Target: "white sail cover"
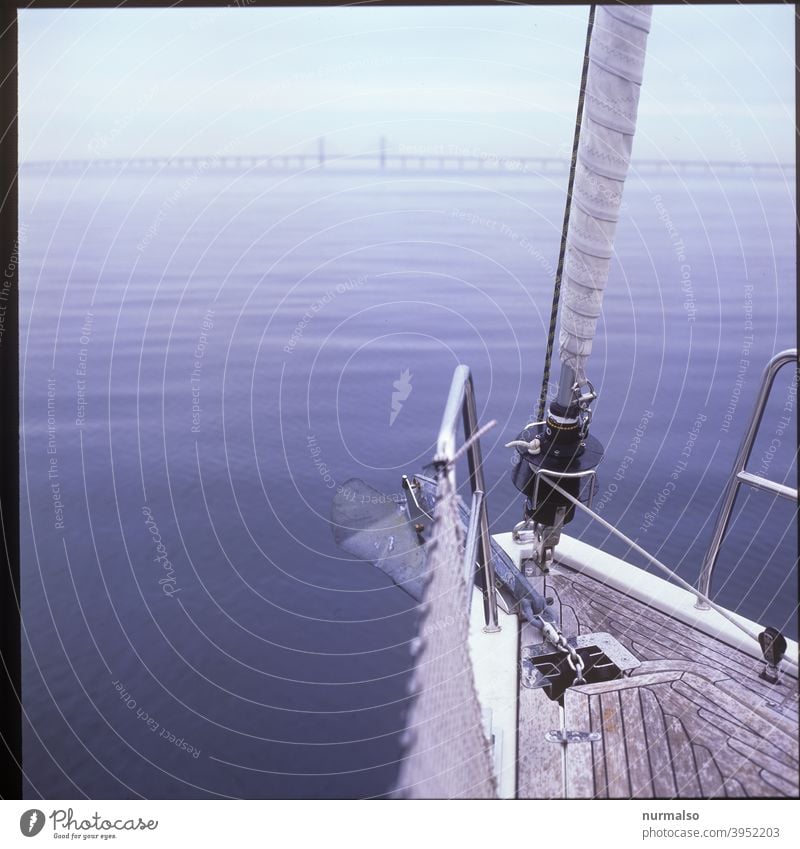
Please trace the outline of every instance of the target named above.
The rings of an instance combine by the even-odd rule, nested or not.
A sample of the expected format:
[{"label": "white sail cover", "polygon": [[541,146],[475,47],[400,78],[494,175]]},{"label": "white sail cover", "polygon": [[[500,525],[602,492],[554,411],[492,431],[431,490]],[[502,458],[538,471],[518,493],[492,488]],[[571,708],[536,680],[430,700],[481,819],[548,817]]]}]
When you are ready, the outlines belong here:
[{"label": "white sail cover", "polygon": [[591,352],[608,276],[624,183],[629,167],[652,10],[650,6],[597,6],[591,43],[584,109],[567,240],[559,342],[561,361],[573,369],[579,382],[585,379],[585,364]]}]

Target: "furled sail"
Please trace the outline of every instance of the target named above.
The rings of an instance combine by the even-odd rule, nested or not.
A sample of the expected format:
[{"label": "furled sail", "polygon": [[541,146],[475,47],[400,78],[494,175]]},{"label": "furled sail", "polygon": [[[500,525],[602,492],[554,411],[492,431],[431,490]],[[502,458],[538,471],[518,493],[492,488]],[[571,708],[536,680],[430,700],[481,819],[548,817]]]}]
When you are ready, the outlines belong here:
[{"label": "furled sail", "polygon": [[650,6],[598,6],[591,41],[581,137],[578,153],[568,233],[564,275],[565,279],[559,340],[561,361],[572,368],[579,382],[585,379],[584,366],[591,352],[609,270],[624,184],[629,168],[645,59],[645,50],[652,10]]}]

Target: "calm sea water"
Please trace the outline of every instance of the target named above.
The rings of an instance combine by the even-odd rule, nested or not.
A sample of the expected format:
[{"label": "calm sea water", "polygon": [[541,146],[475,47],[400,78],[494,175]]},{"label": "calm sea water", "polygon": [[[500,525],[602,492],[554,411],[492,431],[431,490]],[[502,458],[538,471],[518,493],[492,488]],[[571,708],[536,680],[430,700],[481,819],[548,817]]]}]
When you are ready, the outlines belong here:
[{"label": "calm sea water", "polygon": [[[26,793],[48,797],[352,797],[387,793],[397,772],[415,621],[413,601],[370,565],[351,561],[334,545],[327,518],[334,489],[356,475],[388,494],[429,459],[453,366],[462,361],[473,367],[482,420],[499,420],[484,446],[493,528],[506,531],[521,517],[522,503],[510,480],[510,452],[502,447],[529,420],[538,392],[563,202],[564,178],[424,174],[268,176],[208,172],[186,183],[187,175],[22,176],[23,597]],[[689,579],[695,579],[721,493],[767,358],[795,340],[795,200],[791,186],[775,179],[631,178],[590,376],[599,391],[593,432],[607,447],[595,504],[602,514]],[[796,530],[790,505],[744,493],[713,584],[718,600],[754,618],[795,631],[797,589]],[[786,372],[778,382],[750,468],[795,484],[796,389]],[[579,517],[567,531],[624,556],[625,547]],[[399,409],[391,403],[397,381],[406,388]]]}]

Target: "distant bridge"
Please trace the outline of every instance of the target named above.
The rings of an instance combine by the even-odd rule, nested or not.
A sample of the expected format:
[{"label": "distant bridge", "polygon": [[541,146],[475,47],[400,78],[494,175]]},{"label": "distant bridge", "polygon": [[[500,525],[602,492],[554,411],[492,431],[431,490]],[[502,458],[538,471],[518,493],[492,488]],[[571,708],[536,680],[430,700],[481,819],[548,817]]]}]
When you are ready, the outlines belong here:
[{"label": "distant bridge", "polygon": [[[388,153],[383,150],[356,154],[327,156],[321,146],[317,153],[252,154],[231,154],[204,156],[173,156],[122,158],[61,159],[53,161],[23,162],[20,168],[25,171],[51,174],[104,171],[179,171],[194,172],[212,170],[244,171],[324,172],[328,173],[359,172],[469,173],[489,175],[535,175],[566,173],[570,161],[566,158],[538,156],[514,157],[452,153]],[[704,160],[634,159],[631,164],[631,172],[642,175],[699,174],[784,177],[796,171],[793,163]]]}]

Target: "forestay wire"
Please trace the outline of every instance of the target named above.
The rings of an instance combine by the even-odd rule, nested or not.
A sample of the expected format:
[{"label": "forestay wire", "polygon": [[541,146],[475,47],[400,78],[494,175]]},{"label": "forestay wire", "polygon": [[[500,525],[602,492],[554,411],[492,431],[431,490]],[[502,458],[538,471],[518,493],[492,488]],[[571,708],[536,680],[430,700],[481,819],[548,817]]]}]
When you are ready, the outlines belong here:
[{"label": "forestay wire", "polygon": [[581,78],[567,190],[558,261],[555,277],[553,295],[542,382],[536,417],[538,421],[543,418],[547,399],[552,357],[556,332],[569,225],[583,114],[589,63],[589,58],[595,14],[595,5],[591,5],[589,12]]}]

